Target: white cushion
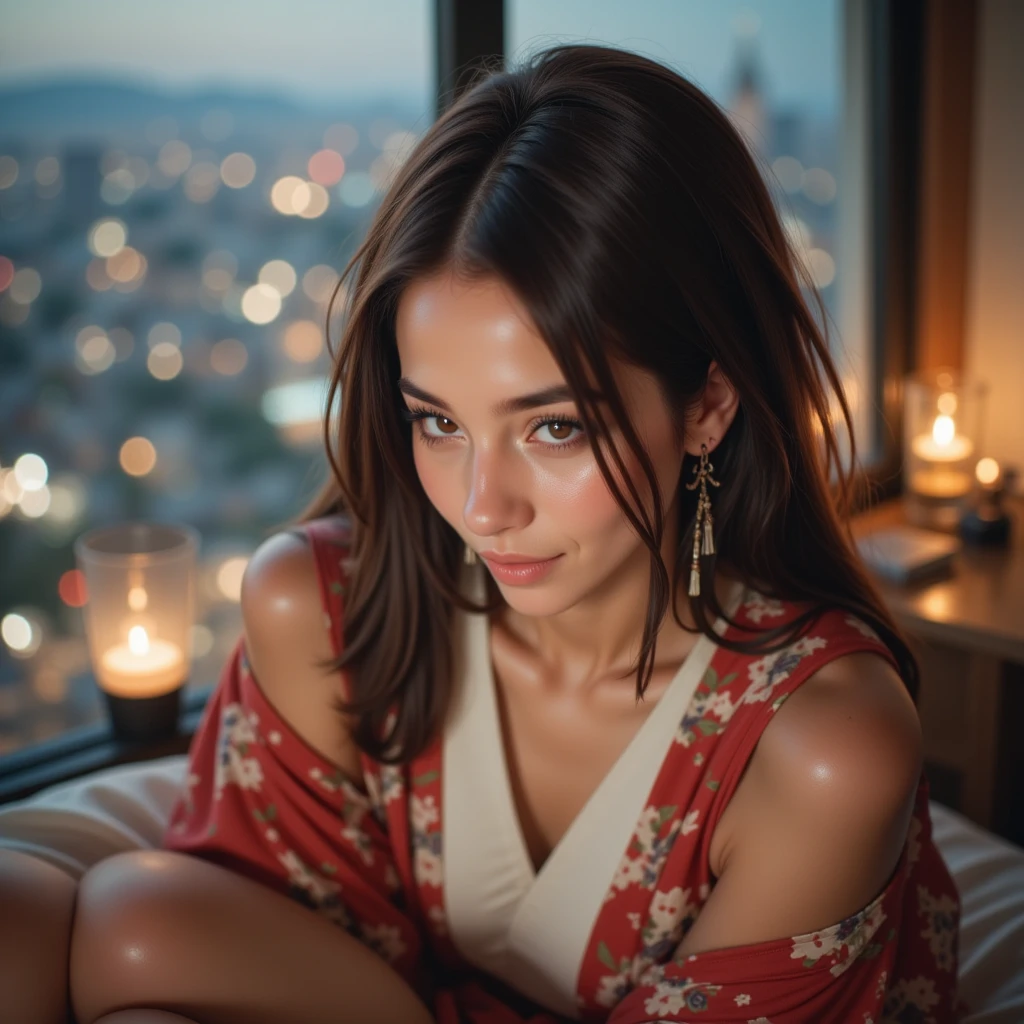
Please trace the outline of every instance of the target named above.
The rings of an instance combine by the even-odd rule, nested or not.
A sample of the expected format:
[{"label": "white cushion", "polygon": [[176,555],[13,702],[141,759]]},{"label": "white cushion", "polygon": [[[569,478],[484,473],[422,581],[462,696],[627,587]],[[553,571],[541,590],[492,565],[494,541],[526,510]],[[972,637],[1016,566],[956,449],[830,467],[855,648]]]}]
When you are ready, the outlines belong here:
[{"label": "white cushion", "polygon": [[955,811],[933,801],[930,805],[934,839],[958,886],[962,905],[960,943],[959,992],[973,1012],[965,1020],[975,1024],[1022,1024],[1024,1020],[1024,850],[986,831]]},{"label": "white cushion", "polygon": [[80,878],[89,867],[113,853],[142,848],[158,848],[173,803],[184,782],[187,760],[185,753],[153,760],[120,765],[49,787],[25,799],[0,806],[0,848],[11,848],[31,853]]},{"label": "white cushion", "polygon": [[[118,766],[50,787],[22,801],[0,805],[0,846],[33,853],[79,878],[89,867],[105,857],[128,849],[159,848],[170,810],[185,780],[188,756],[181,754],[149,761]],[[962,905],[960,952],[960,993],[972,1011],[963,1024],[1021,1024],[1024,1020],[1024,851],[984,830],[948,807],[930,802],[934,838],[959,888]]]}]

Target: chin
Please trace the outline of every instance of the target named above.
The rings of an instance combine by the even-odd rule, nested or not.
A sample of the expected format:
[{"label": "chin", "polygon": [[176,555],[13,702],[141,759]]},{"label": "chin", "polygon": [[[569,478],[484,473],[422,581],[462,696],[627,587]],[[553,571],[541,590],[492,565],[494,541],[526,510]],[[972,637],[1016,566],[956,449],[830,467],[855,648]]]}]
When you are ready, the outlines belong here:
[{"label": "chin", "polygon": [[541,584],[528,587],[520,586],[508,586],[496,581],[508,607],[522,615],[537,618],[543,618],[557,615],[572,607],[576,602],[572,599],[566,599],[561,588],[554,584]]}]

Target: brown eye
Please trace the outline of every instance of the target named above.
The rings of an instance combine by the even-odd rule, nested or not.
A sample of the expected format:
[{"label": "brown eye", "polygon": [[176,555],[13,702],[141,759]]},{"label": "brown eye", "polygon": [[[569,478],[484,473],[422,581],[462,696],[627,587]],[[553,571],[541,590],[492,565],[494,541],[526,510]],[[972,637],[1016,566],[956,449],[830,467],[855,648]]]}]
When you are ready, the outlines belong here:
[{"label": "brown eye", "polygon": [[[439,425],[443,421],[451,425],[455,431],[458,429],[451,420],[445,417],[435,416],[434,419]],[[443,428],[442,429],[442,433],[448,433]]]},{"label": "brown eye", "polygon": [[[550,431],[552,435],[555,439],[560,441],[567,440],[575,428],[571,423],[556,420],[552,420],[545,424]],[[565,431],[568,433],[559,433],[559,431]]]}]

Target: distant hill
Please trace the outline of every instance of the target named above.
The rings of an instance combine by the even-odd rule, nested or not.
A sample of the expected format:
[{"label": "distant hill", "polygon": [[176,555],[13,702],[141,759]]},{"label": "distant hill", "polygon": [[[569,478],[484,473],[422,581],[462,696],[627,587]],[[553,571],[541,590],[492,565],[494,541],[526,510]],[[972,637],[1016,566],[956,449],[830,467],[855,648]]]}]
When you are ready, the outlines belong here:
[{"label": "distant hill", "polygon": [[0,137],[54,135],[62,137],[108,135],[111,131],[138,132],[155,117],[175,117],[184,136],[197,130],[201,117],[212,109],[224,109],[232,115],[235,134],[253,130],[265,132],[270,125],[293,125],[298,121],[363,118],[390,114],[406,123],[421,115],[412,97],[406,104],[384,96],[379,99],[339,94],[337,104],[297,99],[279,94],[216,90],[182,93],[165,92],[151,86],[116,80],[105,81],[94,78],[65,78],[37,84],[0,86]]}]

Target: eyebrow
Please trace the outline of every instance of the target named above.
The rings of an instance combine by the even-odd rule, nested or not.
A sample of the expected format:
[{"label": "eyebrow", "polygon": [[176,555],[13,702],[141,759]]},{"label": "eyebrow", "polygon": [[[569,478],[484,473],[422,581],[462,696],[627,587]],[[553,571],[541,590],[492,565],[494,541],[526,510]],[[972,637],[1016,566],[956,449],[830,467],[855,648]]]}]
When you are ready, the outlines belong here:
[{"label": "eyebrow", "polygon": [[[502,400],[492,407],[492,414],[499,417],[562,401],[571,401],[575,399],[568,386],[564,384],[550,386],[534,392],[516,397]],[[449,413],[452,409],[439,398],[419,387],[407,378],[403,377],[398,380],[398,388],[404,394],[436,406]]]}]

